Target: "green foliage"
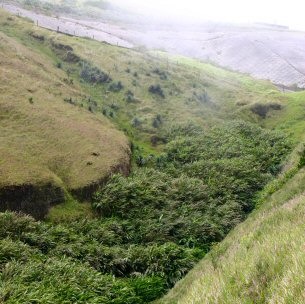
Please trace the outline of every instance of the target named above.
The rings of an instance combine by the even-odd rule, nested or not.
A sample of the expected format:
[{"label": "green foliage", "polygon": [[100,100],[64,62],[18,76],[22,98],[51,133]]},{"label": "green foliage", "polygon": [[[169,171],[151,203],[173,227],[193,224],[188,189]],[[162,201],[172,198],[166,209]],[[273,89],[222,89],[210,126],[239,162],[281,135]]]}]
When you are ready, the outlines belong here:
[{"label": "green foliage", "polygon": [[84,81],[89,83],[92,84],[101,84],[111,82],[111,80],[112,80],[108,74],[100,70],[99,68],[91,66],[89,63],[83,61],[81,64],[82,64],[82,67],[80,72],[80,76]]},{"label": "green foliage", "polygon": [[119,82],[112,82],[109,86],[109,90],[113,92],[117,92],[121,91],[124,87],[122,83],[120,82],[122,81],[117,81]]},{"label": "green foliage", "polygon": [[203,255],[202,251],[195,249],[191,249],[169,242],[161,244],[153,243],[140,244],[138,232],[136,227],[132,227],[128,221],[119,221],[112,219],[108,221],[98,220],[85,220],[75,221],[65,225],[52,225],[35,221],[30,217],[7,212],[0,214],[0,265],[6,265],[0,268],[0,299],[6,303],[27,303],[36,298],[43,299],[52,303],[61,303],[68,301],[75,303],[146,303],[159,297],[170,287],[187,273]]},{"label": "green foliage", "polygon": [[162,279],[157,277],[143,277],[139,276],[141,277],[137,277],[131,281],[131,284],[135,291],[137,295],[138,295],[143,299],[144,299],[148,302],[149,302],[153,301],[161,296],[159,295],[162,294],[164,290],[164,283]]},{"label": "green foliage", "polygon": [[163,90],[159,84],[155,85],[151,85],[148,90],[151,94],[157,95],[162,98],[166,98],[165,97]]},{"label": "green foliage", "polygon": [[[283,136],[275,132],[267,131],[248,123],[237,121],[212,129],[208,132],[199,131],[195,126],[188,126],[180,129],[183,136],[179,137],[179,132],[171,131],[169,138],[173,139],[166,147],[166,152],[161,159],[155,159],[155,166],[159,170],[146,168],[135,171],[130,177],[126,178],[120,175],[114,175],[103,190],[96,194],[94,206],[104,218],[114,216],[127,221],[137,229],[139,242],[166,242],[170,241],[190,247],[195,246],[206,250],[212,244],[222,239],[232,227],[239,223],[254,206],[255,202],[255,194],[279,171],[281,162],[289,150],[289,145]],[[187,137],[182,130],[190,130],[192,135]],[[147,162],[142,158],[143,166]]]}]

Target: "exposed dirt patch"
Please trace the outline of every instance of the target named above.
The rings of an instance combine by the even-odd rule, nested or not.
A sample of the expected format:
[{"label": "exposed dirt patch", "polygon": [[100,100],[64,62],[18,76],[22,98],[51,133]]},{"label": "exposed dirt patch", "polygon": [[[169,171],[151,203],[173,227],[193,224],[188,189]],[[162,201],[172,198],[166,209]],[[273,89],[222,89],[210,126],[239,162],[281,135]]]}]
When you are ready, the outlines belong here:
[{"label": "exposed dirt patch", "polygon": [[7,210],[21,212],[32,215],[36,219],[40,220],[44,218],[47,214],[51,206],[64,201],[64,192],[61,187],[55,185],[50,183],[51,184],[38,185],[34,185],[28,184],[12,186],[5,187],[0,189],[0,212],[3,212]]}]

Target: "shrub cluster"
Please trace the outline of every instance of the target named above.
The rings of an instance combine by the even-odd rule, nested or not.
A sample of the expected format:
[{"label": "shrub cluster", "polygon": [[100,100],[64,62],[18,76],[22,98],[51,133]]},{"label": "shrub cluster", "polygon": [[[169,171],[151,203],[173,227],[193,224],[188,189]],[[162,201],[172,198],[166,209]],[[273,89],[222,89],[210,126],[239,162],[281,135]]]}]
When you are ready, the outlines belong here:
[{"label": "shrub cluster", "polygon": [[[194,246],[203,249],[209,248],[213,243],[221,240],[231,228],[241,221],[254,206],[254,196],[280,169],[281,162],[289,150],[289,146],[284,137],[275,132],[267,131],[248,123],[237,121],[215,128],[207,132],[197,132],[195,127],[191,128],[191,135],[187,137],[177,135],[172,131],[170,136],[171,140],[167,145],[165,154],[155,160],[155,169],[149,168],[140,169],[127,178],[118,175],[114,175],[104,189],[96,195],[94,205],[103,217],[116,217],[122,220],[130,221],[131,225],[137,227],[138,231],[139,242],[172,242],[190,247]],[[142,159],[142,164],[149,163]]]},{"label": "shrub cluster", "polygon": [[82,67],[80,72],[80,76],[84,81],[89,83],[92,84],[99,84],[108,83],[112,81],[111,77],[106,73],[99,69],[99,68],[91,66],[90,64],[86,62],[82,62]]},{"label": "shrub cluster", "polygon": [[97,220],[86,220],[54,226],[35,221],[30,217],[7,212],[0,214],[0,300],[6,303],[31,303],[36,299],[41,299],[48,303],[62,303],[66,302],[81,303],[146,303],[159,297],[188,271],[203,256],[200,250],[186,248],[170,242],[160,244],[155,243],[140,244],[137,229],[131,227],[129,222],[112,219],[108,221]]},{"label": "shrub cluster", "polygon": [[163,90],[159,84],[155,85],[151,85],[148,90],[150,93],[160,96],[161,98],[165,98],[165,96]]}]

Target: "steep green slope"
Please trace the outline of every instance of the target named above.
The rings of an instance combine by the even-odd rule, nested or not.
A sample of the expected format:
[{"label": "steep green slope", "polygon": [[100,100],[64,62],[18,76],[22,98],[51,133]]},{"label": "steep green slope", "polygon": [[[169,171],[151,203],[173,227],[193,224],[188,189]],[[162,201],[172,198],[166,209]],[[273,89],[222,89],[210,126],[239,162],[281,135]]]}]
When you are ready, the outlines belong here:
[{"label": "steep green slope", "polygon": [[[75,107],[63,101],[66,96],[73,98],[85,98],[79,86],[67,83],[65,74],[52,63],[46,56],[23,45],[0,31],[0,88],[1,92],[0,101],[0,192],[1,210],[10,209],[26,211],[38,217],[44,216],[51,204],[64,201],[64,190],[81,195],[86,195],[89,188],[100,183],[114,171],[128,172],[130,154],[128,141],[124,135],[116,130],[109,121],[102,116],[95,116],[87,110]],[[9,16],[1,13],[1,24],[5,23]]]}]

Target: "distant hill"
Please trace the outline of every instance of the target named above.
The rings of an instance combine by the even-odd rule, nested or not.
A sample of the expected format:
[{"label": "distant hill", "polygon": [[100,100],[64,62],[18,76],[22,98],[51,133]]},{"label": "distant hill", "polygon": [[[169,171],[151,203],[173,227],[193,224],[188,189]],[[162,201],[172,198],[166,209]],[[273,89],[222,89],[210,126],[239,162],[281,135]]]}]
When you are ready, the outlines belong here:
[{"label": "distant hill", "polygon": [[[18,5],[22,4],[32,11],[19,11],[25,16],[29,17],[36,22],[38,20],[40,25],[55,30],[59,27],[61,31],[74,35],[85,36],[130,48],[144,46],[150,49],[162,49],[174,54],[179,54],[209,62],[228,69],[248,74],[260,79],[266,79],[280,86],[294,90],[305,88],[305,54],[302,46],[305,44],[305,32],[290,31],[287,27],[268,24],[256,24],[242,25],[207,23],[191,25],[170,23],[161,19],[139,15],[132,12],[126,11],[110,2],[107,4],[94,1],[72,1],[65,10],[62,6],[59,11],[57,6],[49,1],[19,0]],[[19,10],[14,6],[5,5],[7,9],[15,13]],[[49,16],[41,16],[41,13],[56,16],[56,19]]]}]

